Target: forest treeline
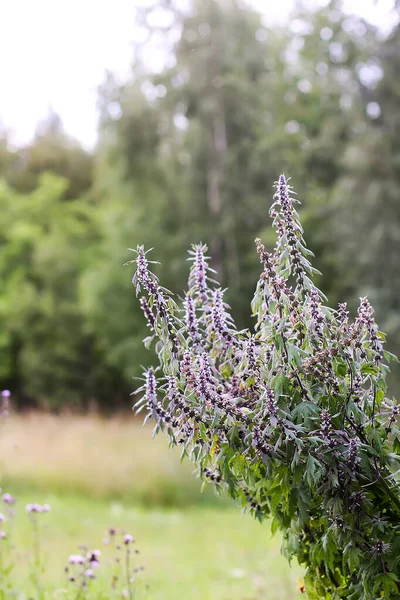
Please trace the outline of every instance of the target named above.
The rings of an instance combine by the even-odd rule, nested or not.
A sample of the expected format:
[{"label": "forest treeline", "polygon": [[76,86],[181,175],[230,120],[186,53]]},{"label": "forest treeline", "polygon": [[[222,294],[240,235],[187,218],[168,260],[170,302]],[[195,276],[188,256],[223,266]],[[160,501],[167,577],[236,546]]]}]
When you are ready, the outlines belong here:
[{"label": "forest treeline", "polygon": [[[362,294],[370,296],[380,328],[388,334],[388,350],[400,352],[400,27],[394,23],[388,35],[358,17],[344,13],[336,0],[315,11],[298,7],[284,26],[268,25],[262,16],[240,0],[192,0],[190,10],[183,12],[162,0],[138,14],[137,36],[129,79],[122,84],[109,72],[98,92],[99,136],[95,150],[89,152],[66,134],[56,113],[39,124],[32,144],[13,150],[4,129],[0,143],[0,388],[10,388],[19,407],[34,405],[56,409],[66,406],[86,407],[94,403],[107,410],[130,406],[136,377],[152,358],[141,344],[147,332],[131,283],[131,270],[123,266],[138,243],[154,248],[151,257],[162,262],[164,284],[177,293],[185,287],[188,272],[187,251],[193,242],[206,242],[238,323],[248,327],[249,304],[260,268],[253,244],[257,235],[271,245],[269,209],[272,199],[272,185],[282,171],[291,177],[300,201],[306,240],[316,256],[314,264],[324,273],[317,283],[333,304],[347,299],[353,313]],[[393,390],[400,390],[400,374],[393,374]]]}]

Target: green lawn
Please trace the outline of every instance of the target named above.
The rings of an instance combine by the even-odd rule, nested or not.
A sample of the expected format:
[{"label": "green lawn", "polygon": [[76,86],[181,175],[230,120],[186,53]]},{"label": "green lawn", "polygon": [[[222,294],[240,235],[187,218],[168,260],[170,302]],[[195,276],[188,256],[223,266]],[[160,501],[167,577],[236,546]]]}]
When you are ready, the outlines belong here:
[{"label": "green lawn", "polygon": [[[200,495],[200,481],[192,474],[193,468],[189,462],[180,463],[179,451],[169,452],[166,437],[161,435],[152,440],[151,427],[142,428],[141,423],[128,414],[109,419],[90,416],[32,414],[12,416],[0,430],[0,486],[17,497],[17,514],[14,536],[16,565],[12,575],[23,595],[19,596],[2,595],[0,577],[0,600],[40,600],[37,591],[33,591],[29,578],[32,543],[32,532],[25,509],[25,504],[35,502],[52,504],[52,512],[39,516],[44,525],[42,535],[46,572],[42,579],[47,599],[78,599],[67,585],[67,578],[63,571],[70,554],[79,552],[78,545],[83,544],[103,551],[97,586],[108,591],[101,598],[122,598],[108,593],[112,571],[110,546],[103,546],[102,541],[108,528],[113,526],[131,533],[136,539],[141,552],[138,557],[145,568],[142,579],[150,586],[145,597],[149,600],[290,600],[303,597],[296,589],[301,570],[295,566],[291,569],[279,552],[280,541],[278,537],[271,539],[268,524],[261,525],[248,515],[243,515],[227,498],[216,498],[211,486]],[[4,556],[7,546],[5,540],[0,540],[0,553]],[[94,586],[91,599],[96,600],[100,597]],[[5,506],[0,502],[0,512],[5,512]]]},{"label": "green lawn", "polygon": [[[62,497],[25,495],[18,498],[16,523],[13,537],[16,547],[17,566],[14,574],[25,593],[29,588],[29,570],[32,534],[24,504],[32,501],[49,502],[53,508],[50,514],[38,516],[43,525],[41,534],[43,556],[46,563],[46,572],[43,578],[43,587],[48,590],[46,598],[75,598],[73,591],[67,592],[66,577],[63,570],[70,553],[79,553],[78,546],[82,544],[101,549],[103,554],[97,586],[108,586],[111,576],[110,560],[113,555],[110,547],[102,544],[107,527],[113,526],[132,533],[141,552],[136,563],[146,565],[141,579],[150,586],[144,596],[150,600],[289,600],[302,595],[295,590],[301,573],[297,567],[290,568],[279,552],[279,539],[271,537],[267,525],[260,525],[248,515],[243,515],[235,508],[192,507],[186,510],[147,509],[74,496]],[[97,595],[93,587],[93,599]]]}]

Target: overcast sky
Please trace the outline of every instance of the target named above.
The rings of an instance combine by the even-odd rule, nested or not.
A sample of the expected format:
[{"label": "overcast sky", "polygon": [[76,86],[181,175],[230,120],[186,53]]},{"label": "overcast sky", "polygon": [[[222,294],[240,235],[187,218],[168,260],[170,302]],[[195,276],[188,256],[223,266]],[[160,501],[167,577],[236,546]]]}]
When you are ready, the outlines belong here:
[{"label": "overcast sky", "polygon": [[[0,0],[0,124],[14,132],[14,141],[21,143],[28,141],[33,135],[37,121],[45,116],[50,106],[61,115],[66,130],[89,147],[95,143],[97,119],[95,103],[97,86],[101,83],[105,70],[110,69],[124,77],[128,70],[132,55],[132,44],[135,34],[134,22],[135,8],[141,0]],[[362,15],[375,24],[387,29],[391,19],[392,0],[344,0],[345,10]],[[293,0],[248,0],[271,19],[284,19],[293,4]]]}]

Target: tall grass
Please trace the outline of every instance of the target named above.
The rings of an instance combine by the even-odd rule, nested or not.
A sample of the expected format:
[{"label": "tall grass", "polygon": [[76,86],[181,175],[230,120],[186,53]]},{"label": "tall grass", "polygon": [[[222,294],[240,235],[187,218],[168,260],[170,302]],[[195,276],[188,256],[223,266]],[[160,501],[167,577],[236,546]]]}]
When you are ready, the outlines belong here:
[{"label": "tall grass", "polygon": [[141,423],[131,415],[121,415],[107,420],[99,416],[77,416],[65,415],[59,416],[37,413],[22,415],[12,415],[2,429],[0,435],[0,486],[11,488],[14,492],[39,491],[60,494],[75,493],[98,499],[113,499],[145,505],[182,506],[195,503],[222,503],[210,489],[200,494],[200,481],[192,474],[193,466],[187,462],[180,463],[179,451],[169,451],[167,439],[162,435],[152,439],[151,426],[143,428]]},{"label": "tall grass", "polygon": [[199,481],[192,475],[190,463],[180,464],[178,453],[168,451],[166,439],[161,435],[152,441],[150,427],[144,429],[132,416],[121,416],[106,420],[100,417],[55,416],[34,413],[11,416],[0,432],[0,459],[1,487],[17,497],[15,525],[13,531],[15,567],[12,575],[24,599],[32,597],[29,572],[32,555],[32,532],[24,504],[35,502],[51,504],[52,510],[46,515],[42,537],[42,552],[46,567],[42,580],[48,598],[75,598],[69,589],[64,568],[71,553],[77,553],[79,544],[88,544],[90,548],[100,547],[103,553],[95,589],[109,589],[112,567],[101,541],[110,525],[134,534],[141,552],[138,559],[146,567],[142,579],[151,586],[145,597],[149,600],[175,600],[182,598],[193,600],[286,600],[302,596],[296,589],[301,570],[297,567],[290,569],[279,552],[280,540],[271,537],[268,525],[261,526],[249,515],[241,516],[228,500],[218,499],[211,490],[201,496]]}]

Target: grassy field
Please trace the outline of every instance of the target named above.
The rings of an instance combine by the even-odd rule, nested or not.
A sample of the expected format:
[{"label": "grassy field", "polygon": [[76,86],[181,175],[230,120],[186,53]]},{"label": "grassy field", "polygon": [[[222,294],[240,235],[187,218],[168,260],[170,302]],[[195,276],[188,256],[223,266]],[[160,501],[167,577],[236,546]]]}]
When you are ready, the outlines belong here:
[{"label": "grassy field", "polygon": [[212,494],[199,496],[199,481],[191,476],[191,467],[181,465],[176,454],[168,452],[163,436],[151,441],[151,429],[144,430],[130,419],[116,419],[105,421],[96,417],[86,418],[32,415],[28,417],[13,417],[2,430],[0,437],[0,449],[3,489],[17,495],[16,517],[13,537],[16,566],[14,576],[25,591],[29,590],[29,576],[32,541],[32,531],[24,507],[29,502],[49,503],[52,507],[51,513],[39,516],[42,523],[41,546],[46,565],[43,583],[49,598],[75,598],[68,590],[64,567],[70,554],[77,552],[80,544],[102,549],[103,555],[97,586],[108,587],[111,577],[110,548],[102,544],[105,533],[111,525],[134,535],[141,552],[137,562],[146,566],[141,579],[150,586],[144,597],[152,600],[287,600],[303,596],[295,589],[302,570],[289,567],[279,553],[279,538],[271,538],[268,526],[258,524],[248,515],[244,515],[227,500],[221,501]]},{"label": "grassy field", "polygon": [[58,494],[77,493],[99,499],[116,499],[147,506],[185,506],[189,504],[216,502],[215,496],[211,490],[200,496],[200,482],[192,475],[193,469],[189,462],[180,463],[179,450],[169,451],[166,436],[159,435],[152,439],[152,429],[150,425],[144,428],[139,421],[130,414],[109,419],[104,419],[98,416],[82,417],[64,415],[59,417],[52,415],[32,413],[27,415],[10,417],[0,430],[0,472],[2,476],[2,486],[10,486],[16,491],[51,491]]}]

